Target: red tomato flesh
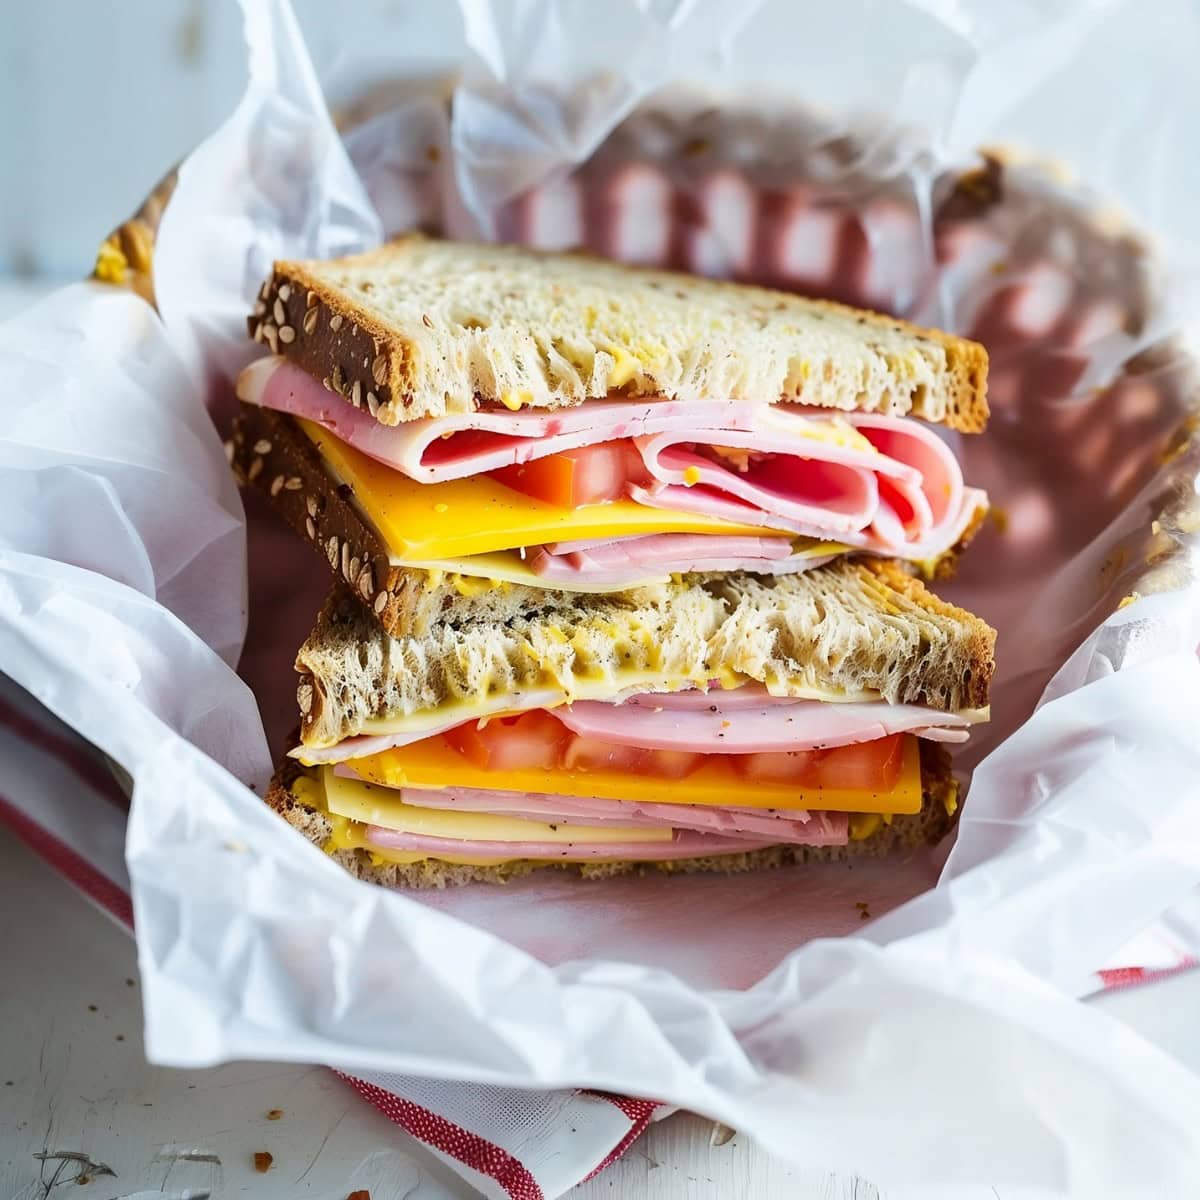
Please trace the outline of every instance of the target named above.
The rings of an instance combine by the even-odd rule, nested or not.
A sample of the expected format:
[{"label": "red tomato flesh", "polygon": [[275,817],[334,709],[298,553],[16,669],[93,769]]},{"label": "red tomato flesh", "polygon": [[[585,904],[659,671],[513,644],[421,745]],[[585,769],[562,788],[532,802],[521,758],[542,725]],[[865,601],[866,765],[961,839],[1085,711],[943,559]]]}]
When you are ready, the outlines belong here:
[{"label": "red tomato flesh", "polygon": [[571,508],[619,499],[624,495],[627,482],[642,476],[641,462],[631,442],[626,439],[583,447],[551,455],[526,463],[502,468],[489,473],[492,478],[521,493],[557,506]]},{"label": "red tomato flesh", "polygon": [[825,750],[759,753],[729,756],[739,774],[748,779],[769,782],[790,782],[797,786],[818,789],[851,789],[878,792],[888,791],[896,785],[903,763],[904,734],[895,734],[881,739]]},{"label": "red tomato flesh", "polygon": [[643,770],[651,752],[640,748],[605,742],[596,738],[572,734],[563,754],[562,766],[571,771],[616,771],[628,773],[637,773]]},{"label": "red tomato flesh", "polygon": [[648,756],[644,769],[648,773],[660,778],[675,780],[686,778],[702,766],[706,755],[693,752],[656,749],[647,752]]},{"label": "red tomato flesh", "polygon": [[489,719],[480,729],[478,722],[470,722],[449,731],[442,735],[458,752],[483,769],[500,771],[527,768],[552,768],[559,765],[562,745],[570,734],[564,726],[543,710],[533,710],[522,714]]}]

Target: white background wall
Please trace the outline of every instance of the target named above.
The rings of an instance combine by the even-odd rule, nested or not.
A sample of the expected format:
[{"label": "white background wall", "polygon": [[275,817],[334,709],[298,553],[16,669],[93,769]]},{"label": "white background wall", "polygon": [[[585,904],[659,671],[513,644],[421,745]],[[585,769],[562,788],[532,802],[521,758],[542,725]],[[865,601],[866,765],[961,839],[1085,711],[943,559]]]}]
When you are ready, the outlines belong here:
[{"label": "white background wall", "polygon": [[[245,60],[238,0],[5,0],[0,28],[0,276],[76,277],[90,270],[98,242],[138,207],[154,183],[232,110],[242,92]],[[293,0],[295,8],[322,75],[334,97],[371,79],[345,79],[338,71],[339,56],[363,15],[385,16],[390,32],[388,43],[372,47],[373,76],[452,66],[461,44],[459,6],[452,0]]]}]

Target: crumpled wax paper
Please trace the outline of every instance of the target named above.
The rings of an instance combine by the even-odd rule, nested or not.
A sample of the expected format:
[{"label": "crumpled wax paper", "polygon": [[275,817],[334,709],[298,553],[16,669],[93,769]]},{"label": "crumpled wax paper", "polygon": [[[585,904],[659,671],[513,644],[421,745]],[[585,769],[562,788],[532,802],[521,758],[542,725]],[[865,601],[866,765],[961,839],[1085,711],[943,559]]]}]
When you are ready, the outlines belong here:
[{"label": "crumpled wax paper", "polygon": [[[956,1196],[982,1180],[1006,1195],[1146,1195],[1194,1181],[1200,1168],[1200,1079],[1078,998],[1111,953],[1164,913],[1186,911],[1200,881],[1200,586],[1196,581],[1195,457],[1179,434],[1193,400],[1187,332],[1200,181],[1189,141],[1200,102],[1190,85],[1198,18],[1183,2],[1156,7],[1157,32],[1136,3],[743,5],[625,2],[604,5],[462,0],[467,55],[453,115],[429,95],[364,103],[343,143],[286,2],[245,3],[250,83],[234,115],[183,163],[155,250],[157,314],[133,296],[86,284],[65,290],[0,329],[0,359],[10,395],[0,417],[0,666],[123,766],[135,781],[127,844],[151,1059],[186,1066],[250,1056],[536,1087],[589,1084],[707,1112],[794,1161],[857,1170],[899,1195]],[[290,662],[328,583],[323,567],[250,496],[245,523],[207,407],[227,417],[230,377],[252,354],[241,321],[272,258],[353,251],[412,225],[549,242],[572,237],[627,258],[685,260],[715,273],[789,281],[985,334],[993,353],[993,428],[961,444],[968,477],[989,487],[1000,511],[947,588],[1000,626],[995,718],[958,760],[974,781],[950,857],[693,879],[541,880],[409,897],[357,883],[259,804],[274,747],[295,719]],[[1017,136],[1062,159],[1160,235],[1173,271],[1147,239],[1077,218],[1069,180],[1008,160],[999,188],[985,170],[954,183],[978,143]],[[766,259],[722,221],[675,231],[655,203],[686,186],[704,213],[710,151],[773,197]],[[719,106],[655,92],[680,81],[743,91]],[[839,261],[820,263],[797,228],[846,234]]]}]

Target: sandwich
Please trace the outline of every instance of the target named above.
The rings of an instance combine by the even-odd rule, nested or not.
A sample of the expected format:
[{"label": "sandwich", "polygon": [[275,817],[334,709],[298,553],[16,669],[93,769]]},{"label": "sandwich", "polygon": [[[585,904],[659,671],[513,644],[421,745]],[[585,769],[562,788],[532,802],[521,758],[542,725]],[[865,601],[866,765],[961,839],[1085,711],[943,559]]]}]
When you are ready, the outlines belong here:
[{"label": "sandwich", "polygon": [[965,484],[951,448],[930,426],[975,433],[986,425],[986,353],[975,343],[878,315],[768,290],[619,265],[584,256],[433,241],[414,234],[371,253],[326,263],[277,263],[250,317],[250,333],[271,352],[240,375],[239,473],[274,499],[279,511],[395,634],[426,630],[445,597],[502,592],[517,586],[595,594],[663,584],[678,574],[746,572],[777,576],[813,569],[845,552],[890,557],[944,574],[984,518],[987,497]]},{"label": "sandwich", "polygon": [[939,600],[897,563],[843,558],[820,569],[785,576],[693,575],[650,595],[551,593],[521,616],[460,619],[454,604],[429,633],[391,637],[344,584],[334,592],[298,655],[301,743],[277,774],[265,800],[275,811],[357,876],[393,887],[429,887],[480,880],[495,882],[551,865],[594,878],[637,870],[722,871],[908,850],[940,840],[953,825],[959,797],[946,750],[986,717],[995,633],[979,619]]},{"label": "sandwich", "polygon": [[723,870],[891,851],[944,837],[958,802],[945,748],[986,717],[995,634],[980,620],[937,599],[919,578],[946,574],[986,513],[986,496],[965,483],[949,442],[932,428],[978,433],[986,422],[986,355],[977,344],[878,315],[761,289],[504,246],[467,246],[411,236],[369,254],[325,263],[278,263],[260,292],[248,330],[268,352],[239,377],[232,464],[322,556],[337,583],[298,659],[300,740],[276,775],[267,802],[355,874],[399,887],[504,879],[552,864],[590,877],[634,869]]}]

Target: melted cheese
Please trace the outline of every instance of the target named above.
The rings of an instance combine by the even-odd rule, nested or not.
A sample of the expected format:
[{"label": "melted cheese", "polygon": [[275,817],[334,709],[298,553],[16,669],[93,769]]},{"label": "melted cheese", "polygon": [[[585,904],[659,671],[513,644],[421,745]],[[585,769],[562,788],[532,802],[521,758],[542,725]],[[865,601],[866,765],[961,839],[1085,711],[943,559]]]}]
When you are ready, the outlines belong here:
[{"label": "melted cheese", "polygon": [[923,799],[917,738],[905,737],[903,765],[895,786],[886,792],[871,792],[858,789],[805,789],[790,784],[752,781],[737,774],[728,756],[713,756],[685,779],[672,780],[611,770],[591,771],[531,768],[491,772],[474,764],[439,736],[351,761],[347,764],[363,779],[386,787],[439,790],[455,787],[652,802],[869,813],[918,813]]},{"label": "melted cheese", "polygon": [[466,841],[533,842],[556,844],[668,843],[673,840],[670,827],[624,826],[609,824],[599,826],[550,824],[530,819],[476,812],[424,808],[403,802],[395,791],[338,776],[329,768],[325,768],[323,781],[327,808],[330,813],[368,825],[375,825],[407,833]]},{"label": "melted cheese", "polygon": [[360,510],[379,535],[397,565],[456,559],[554,542],[675,532],[763,536],[774,532],[761,526],[742,525],[697,513],[675,512],[647,507],[627,499],[573,508],[554,505],[519,493],[485,476],[428,484],[417,482],[356,450],[313,423],[298,418],[299,425],[316,446],[337,479],[351,487]]}]

